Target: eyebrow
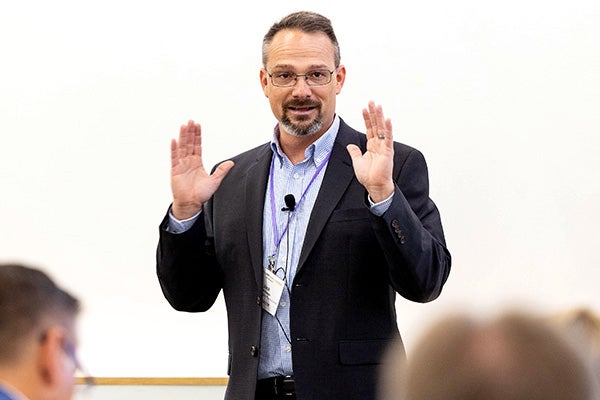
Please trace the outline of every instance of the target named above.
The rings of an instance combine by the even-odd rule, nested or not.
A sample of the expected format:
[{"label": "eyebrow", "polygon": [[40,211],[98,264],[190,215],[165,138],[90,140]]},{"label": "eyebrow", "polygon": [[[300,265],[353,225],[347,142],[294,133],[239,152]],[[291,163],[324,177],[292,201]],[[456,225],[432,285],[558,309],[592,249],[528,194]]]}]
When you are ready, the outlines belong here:
[{"label": "eyebrow", "polygon": [[[293,66],[288,64],[278,64],[280,65],[275,65],[272,70],[279,70],[294,71],[297,69]],[[328,66],[324,64],[313,64],[306,69],[306,71],[311,71],[315,70],[324,69],[329,70]]]}]

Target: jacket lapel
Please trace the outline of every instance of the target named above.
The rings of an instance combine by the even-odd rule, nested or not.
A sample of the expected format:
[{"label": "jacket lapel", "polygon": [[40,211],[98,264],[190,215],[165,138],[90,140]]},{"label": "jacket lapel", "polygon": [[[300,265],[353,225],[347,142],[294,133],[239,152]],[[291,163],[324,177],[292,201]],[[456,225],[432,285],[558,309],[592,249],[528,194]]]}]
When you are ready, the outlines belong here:
[{"label": "jacket lapel", "polygon": [[257,153],[256,162],[248,168],[245,183],[245,199],[244,203],[248,207],[243,211],[246,216],[246,221],[247,241],[250,254],[250,261],[255,272],[256,281],[258,286],[262,288],[263,250],[263,213],[269,168],[272,156],[272,151],[269,144],[264,145],[266,146],[260,148]]},{"label": "jacket lapel", "polygon": [[355,144],[362,148],[358,133],[350,128],[342,121],[340,121],[340,127],[334,143],[331,156],[316,200],[311,215],[299,261],[297,271],[300,271],[319,237],[330,216],[342,197],[349,185],[355,177],[350,156],[347,151],[346,146],[351,143]]}]

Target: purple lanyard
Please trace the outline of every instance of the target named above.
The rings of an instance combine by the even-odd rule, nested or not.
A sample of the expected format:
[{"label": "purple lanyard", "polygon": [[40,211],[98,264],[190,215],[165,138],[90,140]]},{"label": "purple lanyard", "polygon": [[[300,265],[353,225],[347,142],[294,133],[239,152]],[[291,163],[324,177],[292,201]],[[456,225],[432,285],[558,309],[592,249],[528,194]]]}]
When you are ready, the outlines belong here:
[{"label": "purple lanyard", "polygon": [[274,236],[275,249],[279,248],[280,243],[288,228],[291,218],[302,201],[312,184],[314,182],[321,171],[327,163],[334,148],[332,148],[316,170],[307,186],[296,204],[296,207],[294,211],[290,211],[290,216],[280,237],[278,234],[276,218],[276,211],[274,189],[274,164],[276,155],[274,152],[272,159],[269,178],[270,182],[270,198],[272,218],[272,224]]}]

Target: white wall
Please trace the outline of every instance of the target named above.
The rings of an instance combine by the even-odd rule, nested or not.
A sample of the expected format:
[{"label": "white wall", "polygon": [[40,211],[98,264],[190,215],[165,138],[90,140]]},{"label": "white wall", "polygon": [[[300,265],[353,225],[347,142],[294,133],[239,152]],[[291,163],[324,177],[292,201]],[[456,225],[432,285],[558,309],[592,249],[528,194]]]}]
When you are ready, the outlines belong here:
[{"label": "white wall", "polygon": [[[283,2],[111,1],[32,1],[7,2],[0,7],[0,130],[2,137],[0,149],[0,261],[17,260],[47,268],[59,281],[82,298],[86,306],[81,328],[81,358],[95,376],[226,376],[226,324],[222,300],[205,315],[177,313],[164,301],[154,274],[157,227],[169,203],[169,140],[177,134],[179,125],[192,118],[203,123],[205,160],[209,165],[269,139],[274,120],[258,83],[261,39],[271,23],[300,6]],[[422,326],[437,315],[459,306],[485,312],[513,302],[553,311],[583,305],[600,309],[600,297],[596,293],[600,275],[599,236],[600,160],[600,3],[596,0],[544,1],[432,1],[360,2],[306,0],[301,6],[332,17],[348,72],[346,84],[338,100],[338,112],[349,123],[362,130],[361,109],[373,98],[392,119],[396,138],[423,151],[430,165],[431,196],[440,208],[454,267],[443,294],[437,301],[424,305],[398,300],[399,322],[409,349]]]}]

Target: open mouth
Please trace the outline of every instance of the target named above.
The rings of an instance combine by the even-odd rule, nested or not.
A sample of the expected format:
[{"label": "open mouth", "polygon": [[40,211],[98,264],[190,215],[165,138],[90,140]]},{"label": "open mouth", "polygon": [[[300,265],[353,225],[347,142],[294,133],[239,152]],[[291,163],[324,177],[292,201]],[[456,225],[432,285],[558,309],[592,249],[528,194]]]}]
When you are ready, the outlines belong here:
[{"label": "open mouth", "polygon": [[319,108],[319,104],[291,104],[286,106],[286,109],[292,113],[301,115],[308,114]]},{"label": "open mouth", "polygon": [[303,115],[311,113],[315,108],[313,107],[304,107],[300,108],[290,107],[288,110],[293,113],[296,114]]}]

